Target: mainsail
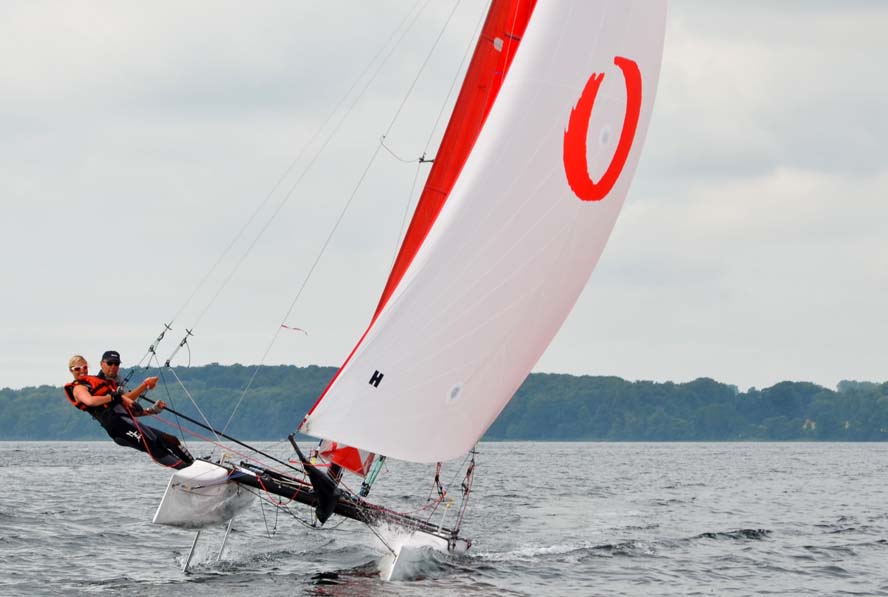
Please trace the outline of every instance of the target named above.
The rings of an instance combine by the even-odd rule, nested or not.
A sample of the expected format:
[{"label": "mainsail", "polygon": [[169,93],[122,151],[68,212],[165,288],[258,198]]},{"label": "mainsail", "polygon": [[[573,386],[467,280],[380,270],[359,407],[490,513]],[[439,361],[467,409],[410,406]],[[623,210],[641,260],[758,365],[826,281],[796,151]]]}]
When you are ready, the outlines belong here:
[{"label": "mainsail", "polygon": [[666,9],[665,0],[549,2],[530,0],[494,0],[434,165],[373,320],[338,373],[303,421],[299,431],[402,460],[430,463],[460,457],[476,443],[512,397],[564,322],[601,254],[629,188],[650,119],[661,61]]}]

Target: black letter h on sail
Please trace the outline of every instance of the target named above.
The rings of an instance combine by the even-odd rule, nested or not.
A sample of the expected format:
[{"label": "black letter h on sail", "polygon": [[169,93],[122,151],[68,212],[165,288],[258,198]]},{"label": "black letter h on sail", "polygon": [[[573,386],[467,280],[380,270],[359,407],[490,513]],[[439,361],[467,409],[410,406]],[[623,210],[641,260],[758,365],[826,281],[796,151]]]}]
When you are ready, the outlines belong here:
[{"label": "black letter h on sail", "polygon": [[369,384],[375,386],[373,387],[378,387],[383,378],[384,374],[383,374],[376,370],[370,379]]}]

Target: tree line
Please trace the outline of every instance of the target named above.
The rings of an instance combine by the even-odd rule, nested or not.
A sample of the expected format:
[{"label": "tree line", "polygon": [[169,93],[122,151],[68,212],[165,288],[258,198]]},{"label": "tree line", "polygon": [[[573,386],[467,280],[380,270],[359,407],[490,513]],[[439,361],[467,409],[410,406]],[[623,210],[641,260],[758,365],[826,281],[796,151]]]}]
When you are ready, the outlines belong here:
[{"label": "tree line", "polygon": [[[762,390],[751,388],[741,393],[737,388],[705,377],[686,383],[640,381],[632,382],[616,377],[532,373],[486,434],[485,440],[606,441],[888,441],[888,383],[842,381],[835,391],[809,382],[782,382]],[[164,400],[175,410],[193,419],[204,420],[233,436],[253,440],[278,440],[293,432],[337,370],[332,367],[267,366],[260,369],[248,391],[243,392],[255,369],[249,366],[212,364],[175,370],[185,389],[166,371],[139,371],[133,378],[135,384],[148,374],[161,376],[162,381],[149,397]],[[61,387],[45,386],[0,390],[0,440],[83,440],[108,438],[93,418],[73,407],[65,398]],[[155,422],[156,427],[178,434],[177,430]],[[170,414],[165,419],[190,426]]]}]

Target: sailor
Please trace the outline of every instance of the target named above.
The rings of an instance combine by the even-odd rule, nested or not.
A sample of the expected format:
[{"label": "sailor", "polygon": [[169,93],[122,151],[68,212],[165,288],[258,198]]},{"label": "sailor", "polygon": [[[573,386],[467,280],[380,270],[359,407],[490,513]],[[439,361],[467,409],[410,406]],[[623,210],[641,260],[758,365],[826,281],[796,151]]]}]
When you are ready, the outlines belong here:
[{"label": "sailor", "polygon": [[119,352],[112,350],[108,350],[103,353],[100,365],[100,372],[97,373],[96,377],[103,379],[112,381],[114,385],[120,384],[118,378],[121,361]]},{"label": "sailor", "polygon": [[91,414],[102,426],[113,440],[119,445],[136,449],[148,453],[157,463],[174,468],[183,468],[193,463],[193,458],[175,436],[160,431],[152,427],[136,422],[136,417],[160,412],[166,405],[159,400],[153,408],[144,409],[134,402],[142,393],[155,387],[158,377],[149,377],[133,390],[126,392],[117,385],[115,369],[119,369],[120,359],[117,351],[107,351],[103,356],[103,363],[107,368],[103,376],[89,376],[86,359],[80,355],[74,355],[69,361],[69,368],[74,380],[65,385],[65,392],[68,399],[74,406]]},{"label": "sailor", "polygon": [[[125,388],[120,385],[119,375],[121,360],[119,352],[112,350],[108,350],[103,353],[100,365],[100,370],[95,376],[107,382],[112,392],[118,391],[125,392]],[[130,406],[129,411],[134,417],[143,416],[147,414],[157,414],[166,407],[165,401],[157,400],[154,407],[146,410],[135,399]],[[148,379],[154,379],[156,384],[156,377]]]}]

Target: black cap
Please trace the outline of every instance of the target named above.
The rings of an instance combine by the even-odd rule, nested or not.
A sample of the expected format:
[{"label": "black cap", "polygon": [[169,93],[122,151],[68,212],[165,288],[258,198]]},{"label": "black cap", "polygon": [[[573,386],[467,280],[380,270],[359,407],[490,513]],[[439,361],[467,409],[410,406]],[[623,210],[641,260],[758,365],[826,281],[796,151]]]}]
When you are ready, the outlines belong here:
[{"label": "black cap", "polygon": [[109,350],[103,353],[101,360],[105,362],[116,362],[119,364],[121,360],[120,355],[117,351]]}]

